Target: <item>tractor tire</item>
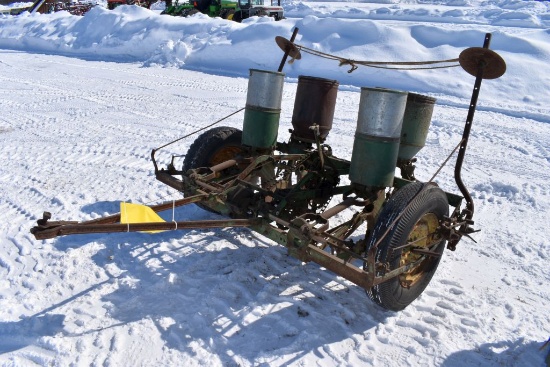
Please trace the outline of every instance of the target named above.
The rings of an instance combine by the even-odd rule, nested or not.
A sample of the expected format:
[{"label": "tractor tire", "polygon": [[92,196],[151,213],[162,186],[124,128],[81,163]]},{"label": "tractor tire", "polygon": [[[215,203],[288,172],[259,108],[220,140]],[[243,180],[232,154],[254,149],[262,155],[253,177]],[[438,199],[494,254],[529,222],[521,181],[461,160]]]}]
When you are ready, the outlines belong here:
[{"label": "tractor tire", "polygon": [[223,17],[224,19],[231,20],[232,22],[235,12],[235,10],[233,9],[229,9],[231,10],[226,11]]},{"label": "tractor tire", "polygon": [[210,167],[233,158],[243,151],[241,143],[242,135],[242,131],[236,128],[226,127],[223,126],[210,129],[203,133],[193,142],[184,158],[183,171],[195,168],[204,167]]},{"label": "tractor tire", "polygon": [[[191,169],[202,167],[210,167],[226,161],[233,158],[244,151],[241,144],[242,135],[242,131],[238,129],[229,127],[215,127],[203,133],[193,142],[185,156],[182,170],[186,172]],[[205,210],[215,213],[217,212],[199,203],[197,205]],[[189,195],[184,192],[184,197]]]},{"label": "tractor tire", "polygon": [[[367,252],[382,238],[377,248],[375,258],[377,264],[388,264],[390,268],[386,272],[421,259],[422,255],[411,251],[415,249],[423,249],[440,255],[436,256],[425,255],[424,260],[418,265],[399,275],[371,288],[366,291],[370,299],[383,308],[394,311],[402,310],[415,300],[426,289],[438,266],[447,241],[436,233],[440,222],[449,212],[449,204],[445,193],[436,185],[413,182],[400,189],[386,202],[379,215],[367,245]],[[414,245],[404,247],[406,243],[415,241]],[[383,275],[378,269],[377,276]]]},{"label": "tractor tire", "polygon": [[244,15],[243,11],[239,10],[241,11],[235,11],[231,19],[232,20],[236,22],[242,22]]}]

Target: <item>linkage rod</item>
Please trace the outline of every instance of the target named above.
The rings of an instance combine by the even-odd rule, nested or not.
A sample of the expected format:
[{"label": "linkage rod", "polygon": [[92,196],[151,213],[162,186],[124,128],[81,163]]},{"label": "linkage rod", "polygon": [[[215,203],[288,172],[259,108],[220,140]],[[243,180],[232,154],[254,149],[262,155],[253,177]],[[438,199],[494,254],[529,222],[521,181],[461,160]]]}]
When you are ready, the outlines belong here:
[{"label": "linkage rod", "polygon": [[138,223],[126,224],[119,223],[109,224],[85,224],[81,223],[73,224],[66,224],[40,230],[33,233],[37,240],[48,239],[66,235],[100,233],[135,232],[158,231],[193,229],[215,228],[236,227],[248,227],[258,225],[262,219],[253,219],[206,220],[195,221],[163,222]]},{"label": "linkage rod", "polygon": [[[471,220],[474,212],[474,205],[473,200],[461,177],[461,171],[473,120],[476,108],[478,97],[483,76],[484,68],[486,65],[481,61],[478,65],[478,69],[475,82],[468,113],[466,121],[455,167],[455,181],[466,201],[466,207],[467,211],[466,215],[466,219]],[[491,33],[486,33],[483,48],[489,48],[491,37]]]}]

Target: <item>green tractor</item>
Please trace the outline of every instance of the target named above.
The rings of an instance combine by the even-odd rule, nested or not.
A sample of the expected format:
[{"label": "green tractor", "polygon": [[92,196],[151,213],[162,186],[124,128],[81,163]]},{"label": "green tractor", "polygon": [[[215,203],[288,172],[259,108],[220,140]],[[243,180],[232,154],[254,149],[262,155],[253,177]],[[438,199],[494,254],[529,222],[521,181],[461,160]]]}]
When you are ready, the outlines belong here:
[{"label": "green tractor", "polygon": [[275,0],[271,0],[271,5],[264,4],[264,0],[191,0],[180,4],[178,0],[173,4],[171,0],[167,0],[165,10],[161,13],[176,16],[188,16],[200,12],[208,15],[212,17],[220,17],[224,19],[232,20],[240,22],[244,19],[254,16],[268,16],[272,17],[276,20],[280,20],[284,18],[284,11],[280,4],[280,0],[273,4]]},{"label": "green tractor", "polygon": [[195,8],[191,2],[185,2],[181,4],[176,0],[175,4],[170,1],[166,1],[166,6],[165,10],[163,10],[161,14],[165,14],[175,16],[185,16],[192,15],[190,11],[193,11],[193,14],[199,12]]}]

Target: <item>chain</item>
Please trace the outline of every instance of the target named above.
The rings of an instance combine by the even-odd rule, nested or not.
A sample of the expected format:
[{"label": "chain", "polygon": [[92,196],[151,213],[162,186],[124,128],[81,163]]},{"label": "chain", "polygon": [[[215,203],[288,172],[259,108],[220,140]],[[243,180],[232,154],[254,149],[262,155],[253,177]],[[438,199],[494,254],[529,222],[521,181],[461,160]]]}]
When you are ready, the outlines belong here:
[{"label": "chain", "polygon": [[[321,57],[332,60],[339,61],[340,66],[348,65],[352,68],[347,72],[350,73],[357,69],[359,65],[376,68],[395,70],[421,70],[445,68],[455,67],[459,66],[458,62],[458,58],[453,59],[429,61],[411,62],[393,62],[371,61],[361,61],[343,58],[306,47],[298,44],[294,44],[295,47],[304,52],[312,55]],[[447,65],[423,67],[411,67],[414,66],[444,64],[452,64],[453,65]]]}]

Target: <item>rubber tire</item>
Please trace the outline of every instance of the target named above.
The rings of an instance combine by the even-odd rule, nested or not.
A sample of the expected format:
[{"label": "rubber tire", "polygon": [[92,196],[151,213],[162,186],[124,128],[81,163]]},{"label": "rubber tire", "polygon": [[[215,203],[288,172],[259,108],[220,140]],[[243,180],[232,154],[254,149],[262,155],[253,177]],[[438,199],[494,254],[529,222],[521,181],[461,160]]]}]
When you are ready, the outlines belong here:
[{"label": "rubber tire", "polygon": [[[440,220],[449,213],[449,204],[445,193],[436,185],[413,182],[398,190],[386,203],[380,213],[367,246],[368,251],[386,231],[400,213],[404,212],[377,248],[376,263],[389,263],[391,270],[399,267],[402,249],[392,250],[405,244],[416,223],[426,214],[433,213]],[[383,308],[393,311],[401,311],[414,301],[425,290],[432,278],[441,260],[441,256],[436,258],[428,256],[422,266],[426,266],[424,274],[409,288],[403,287],[398,276],[376,286],[366,291],[370,299]],[[433,245],[430,250],[442,254],[445,248],[446,240],[442,239],[438,244]]]},{"label": "rubber tire", "polygon": [[[193,142],[185,156],[182,169],[185,173],[190,169],[202,167],[210,167],[221,162],[213,162],[212,158],[223,149],[229,147],[241,147],[242,131],[235,128],[222,126],[210,129],[198,136],[196,140]],[[199,207],[210,212],[220,214],[204,205],[197,204]],[[188,196],[184,191],[184,196]]]},{"label": "rubber tire", "polygon": [[237,11],[233,14],[232,21],[234,21],[240,23],[241,23],[244,18],[244,14],[242,10],[238,11]]},{"label": "rubber tire", "polygon": [[225,15],[224,19],[231,20],[232,22],[235,12],[235,11],[236,10],[232,9],[228,11],[227,11]]},{"label": "rubber tire", "polygon": [[196,140],[193,142],[184,158],[183,167],[183,171],[186,172],[187,170],[202,167],[209,167],[222,162],[213,162],[212,159],[215,155],[223,149],[229,147],[241,147],[242,131],[235,128],[222,126],[210,129],[198,136]]}]

